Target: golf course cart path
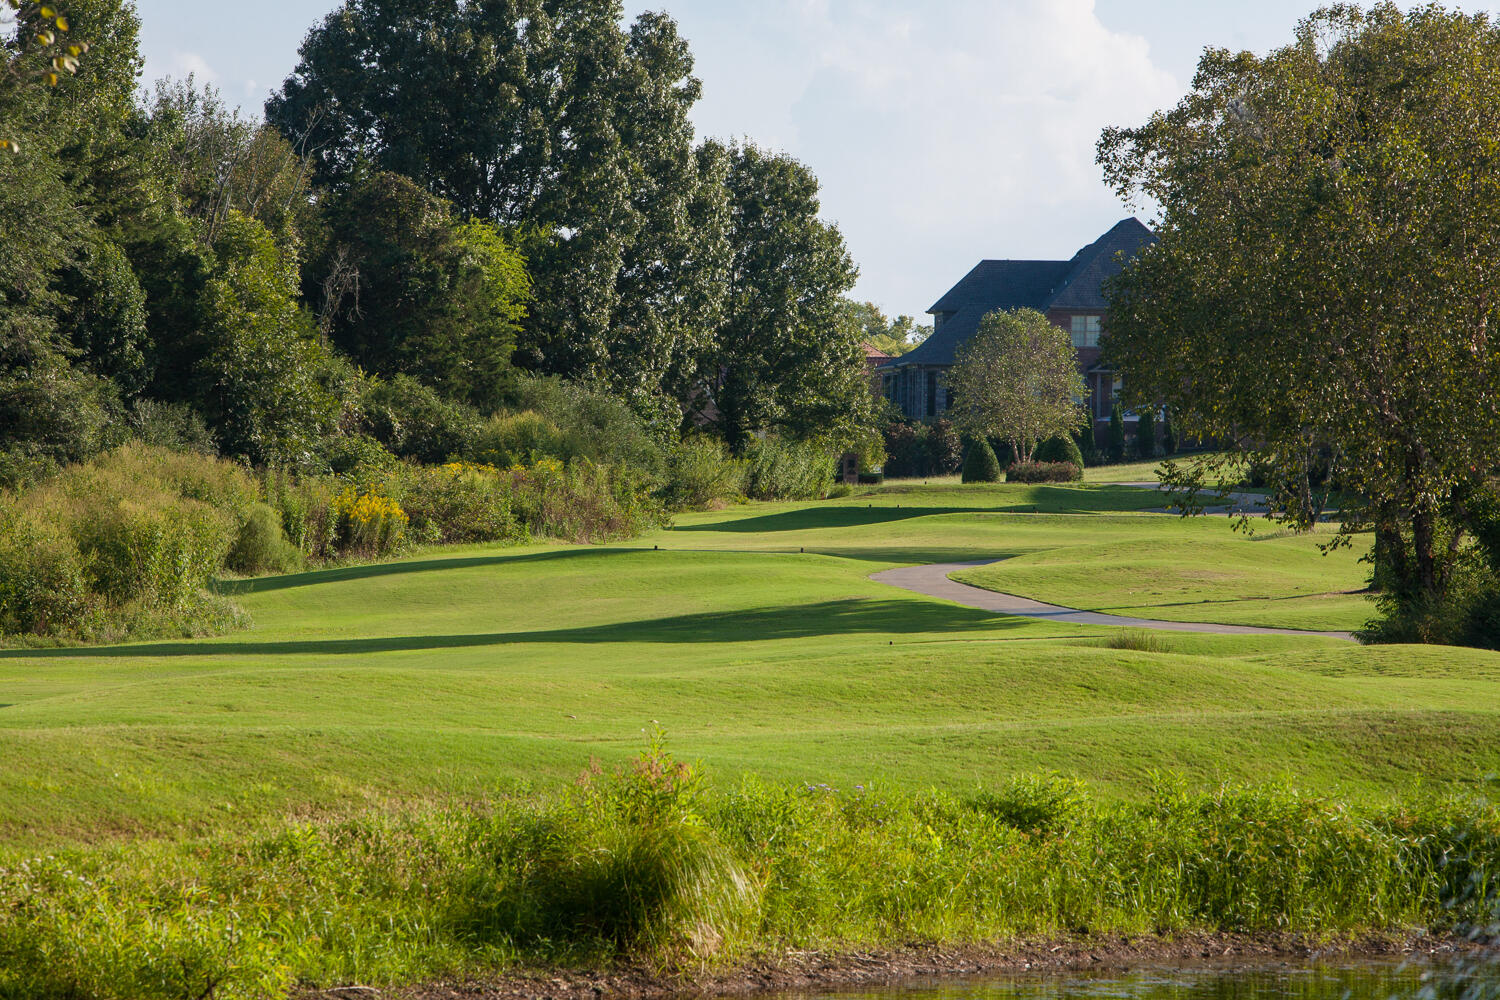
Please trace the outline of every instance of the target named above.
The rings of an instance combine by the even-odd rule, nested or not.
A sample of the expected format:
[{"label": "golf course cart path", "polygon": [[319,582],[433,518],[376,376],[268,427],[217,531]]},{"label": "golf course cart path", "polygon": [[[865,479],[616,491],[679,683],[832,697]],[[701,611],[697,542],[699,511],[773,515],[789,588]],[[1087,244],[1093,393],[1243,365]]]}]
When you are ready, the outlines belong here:
[{"label": "golf course cart path", "polygon": [[974,562],[941,563],[899,568],[873,574],[870,579],[903,589],[978,609],[1009,615],[1084,625],[1117,626],[1224,635],[1304,635],[1354,641],[1351,633],[1155,620],[1105,614],[1052,605],[1019,596],[1000,593],[950,580],[949,573],[992,564],[998,560]]}]

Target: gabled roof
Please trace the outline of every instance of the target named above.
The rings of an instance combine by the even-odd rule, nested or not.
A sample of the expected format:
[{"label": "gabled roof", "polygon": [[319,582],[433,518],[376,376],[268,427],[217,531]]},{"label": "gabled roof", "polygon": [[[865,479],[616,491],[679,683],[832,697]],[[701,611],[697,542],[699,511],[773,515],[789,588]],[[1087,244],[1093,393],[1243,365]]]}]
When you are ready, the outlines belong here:
[{"label": "gabled roof", "polygon": [[998,309],[1034,308],[1041,310],[1051,292],[1067,275],[1071,262],[987,260],[979,264],[932,307],[928,312],[948,314],[934,332],[919,346],[899,359],[901,363],[947,365],[953,363],[955,349],[973,336],[983,315]]},{"label": "gabled roof", "polygon": [[933,334],[920,346],[891,363],[892,367],[907,364],[953,365],[957,349],[976,333],[982,316],[992,311],[1031,308],[1044,312],[1053,308],[1103,311],[1107,308],[1102,289],[1103,281],[1121,271],[1123,263],[1156,237],[1136,218],[1121,221],[1093,243],[1082,249],[1070,261],[1014,260],[984,260],[927,311],[944,317]]},{"label": "gabled roof", "polygon": [[1120,273],[1125,263],[1143,247],[1156,241],[1155,235],[1135,217],[1118,222],[1107,234],[1075,255],[1069,275],[1049,300],[1047,308],[1091,310],[1105,310],[1107,306],[1102,287],[1105,280]]}]

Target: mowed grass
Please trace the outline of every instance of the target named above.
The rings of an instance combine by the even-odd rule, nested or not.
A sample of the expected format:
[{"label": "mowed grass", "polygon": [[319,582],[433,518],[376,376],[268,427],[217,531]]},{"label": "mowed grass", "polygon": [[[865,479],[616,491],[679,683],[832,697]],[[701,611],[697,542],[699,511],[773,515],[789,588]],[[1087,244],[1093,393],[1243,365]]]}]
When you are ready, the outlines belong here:
[{"label": "mowed grass", "polygon": [[89,649],[0,651],[0,844],[17,851],[130,836],[192,836],[389,804],[437,802],[568,782],[593,756],[617,762],[639,750],[643,730],[660,722],[681,756],[701,759],[721,782],[750,772],[777,781],[963,790],[1043,769],[1089,778],[1107,795],[1135,797],[1158,771],[1182,772],[1193,783],[1284,778],[1306,788],[1377,797],[1423,782],[1468,782],[1500,765],[1500,655],[1460,649],[1364,648],[1326,638],[1165,635],[1160,653],[1106,648],[1112,630],[1008,618],[907,593],[869,580],[880,569],[913,562],[1000,559],[1006,588],[1050,600],[1110,591],[1115,561],[1156,577],[1151,590],[1118,597],[1119,607],[1161,609],[1196,598],[1210,621],[1241,613],[1286,626],[1310,620],[1306,607],[1275,608],[1351,586],[1354,554],[1319,557],[1312,539],[1235,536],[1227,521],[1136,513],[1160,502],[1151,492],[1112,487],[895,487],[816,504],[757,504],[680,518],[676,528],[617,547],[450,548],[383,565],[334,569],[227,585],[257,623],[253,630],[215,639]]}]

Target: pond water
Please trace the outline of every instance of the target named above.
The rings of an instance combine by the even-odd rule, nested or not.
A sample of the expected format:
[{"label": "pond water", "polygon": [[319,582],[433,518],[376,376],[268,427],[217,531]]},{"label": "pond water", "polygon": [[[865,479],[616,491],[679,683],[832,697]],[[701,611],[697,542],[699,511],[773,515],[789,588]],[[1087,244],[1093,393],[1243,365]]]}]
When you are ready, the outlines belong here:
[{"label": "pond water", "polygon": [[[822,995],[816,1000],[1500,1000],[1500,955],[1490,959],[1443,962],[1375,962],[1205,967],[1158,967],[1127,973],[1061,973],[1052,975],[923,982],[872,992],[842,992]],[[787,997],[782,1000],[811,1000]]]}]

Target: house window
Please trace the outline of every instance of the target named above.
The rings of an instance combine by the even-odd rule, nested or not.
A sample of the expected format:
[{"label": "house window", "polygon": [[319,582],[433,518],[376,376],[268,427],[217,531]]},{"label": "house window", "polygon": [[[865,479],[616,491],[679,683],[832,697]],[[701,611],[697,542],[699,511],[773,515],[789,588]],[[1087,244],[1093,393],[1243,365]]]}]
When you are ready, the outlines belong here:
[{"label": "house window", "polygon": [[930,370],[927,374],[926,397],[926,416],[931,417],[936,415],[937,395],[937,373]]},{"label": "house window", "polygon": [[1075,348],[1094,348],[1098,346],[1101,326],[1101,315],[1076,315],[1071,317],[1071,327],[1072,343]]}]

